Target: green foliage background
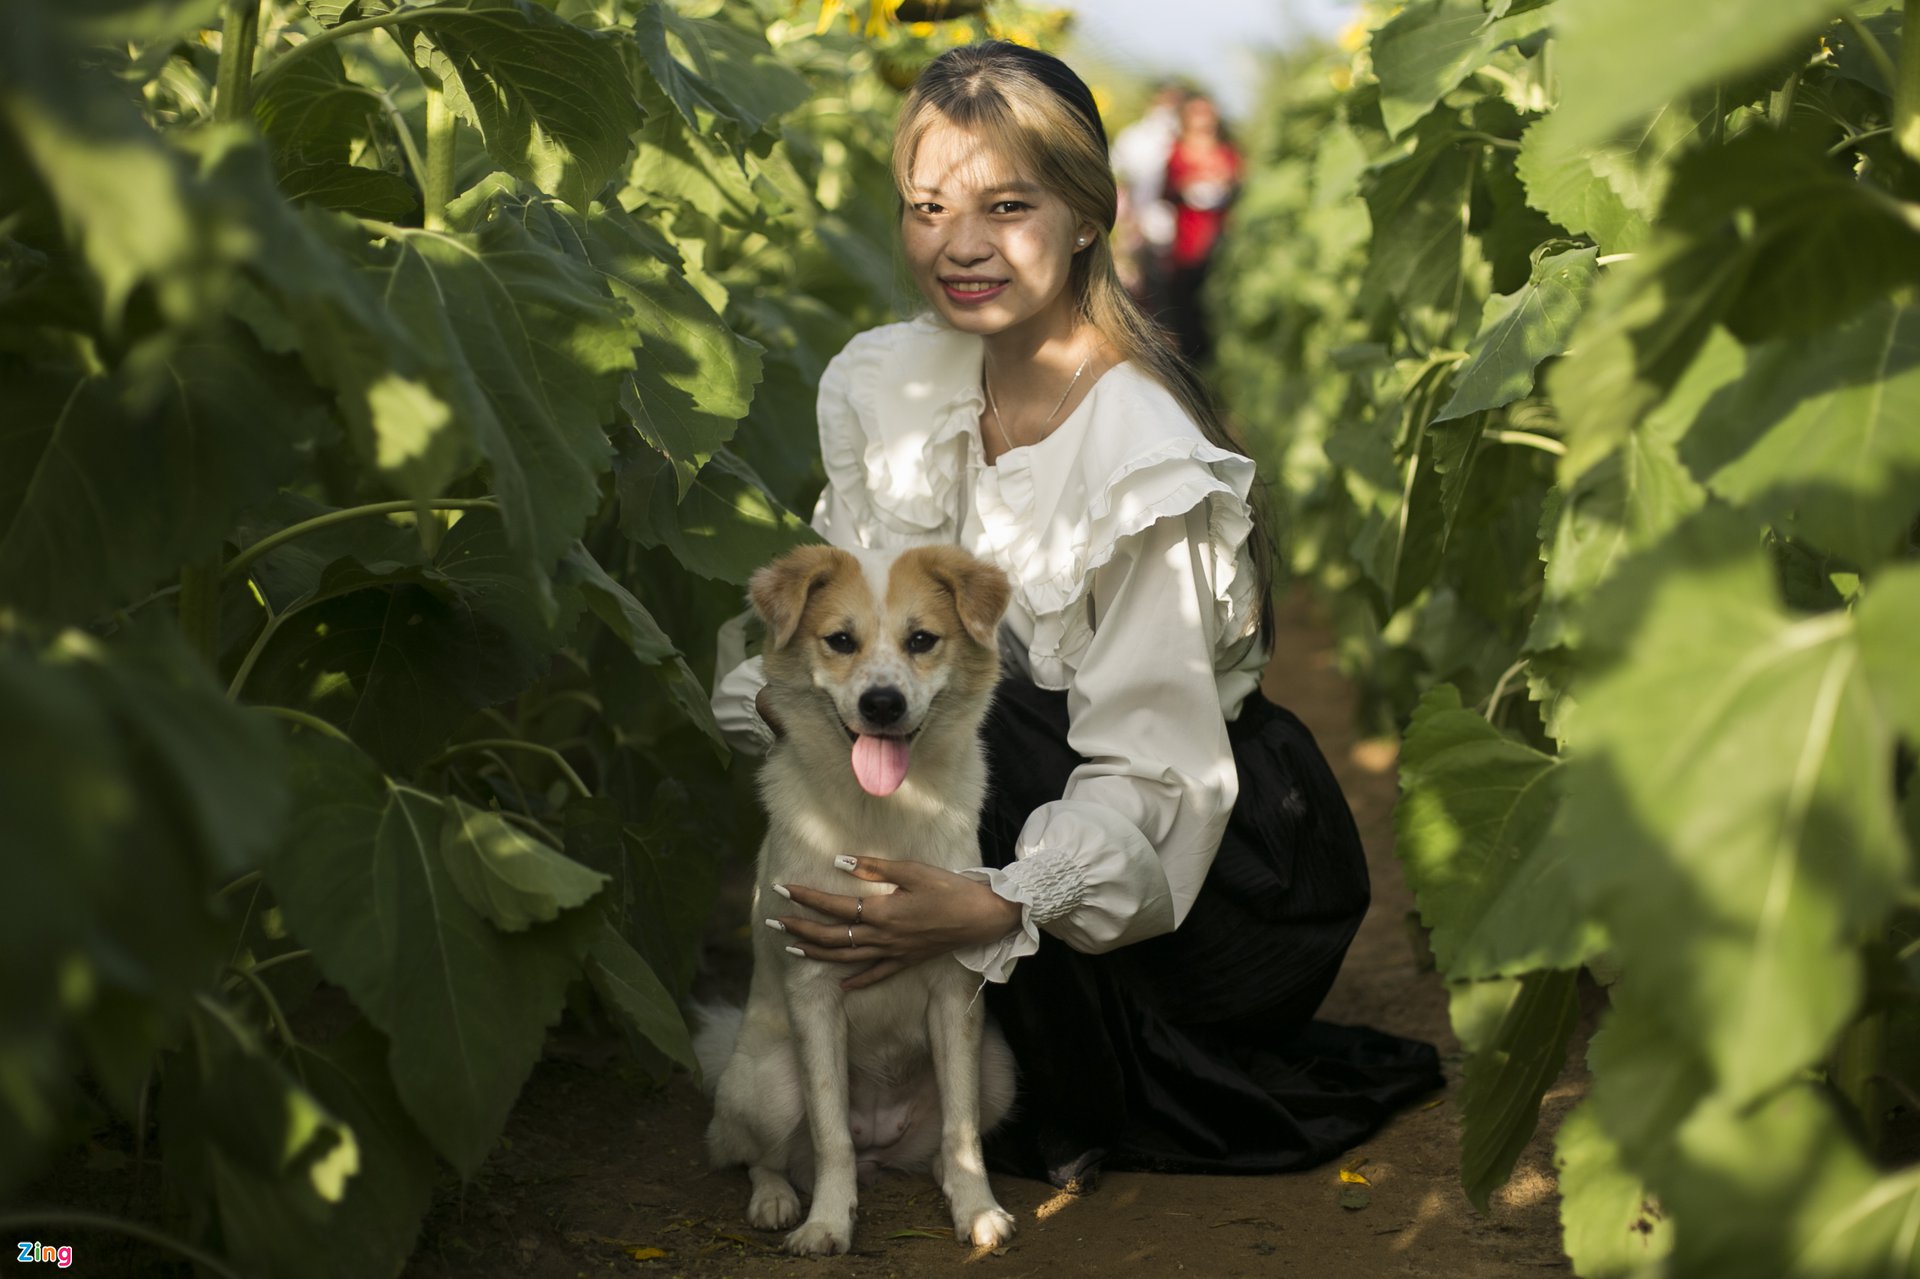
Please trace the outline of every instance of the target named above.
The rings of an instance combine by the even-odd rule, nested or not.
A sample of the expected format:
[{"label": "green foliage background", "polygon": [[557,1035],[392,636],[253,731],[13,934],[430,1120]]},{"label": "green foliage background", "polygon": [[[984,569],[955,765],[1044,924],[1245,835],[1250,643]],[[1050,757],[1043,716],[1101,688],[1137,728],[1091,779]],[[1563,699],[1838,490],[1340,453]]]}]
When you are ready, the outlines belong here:
[{"label": "green foliage background", "polygon": [[1398,841],[1469,1055],[1462,1097],[1464,1185],[1479,1205],[1507,1178],[1567,1049],[1582,967],[1606,982],[1610,1006],[1590,1050],[1593,1090],[1557,1133],[1566,1248],[1583,1276],[1920,1275],[1920,1178],[1912,1166],[1916,1054],[1915,860],[1920,834],[1912,751],[1920,723],[1920,52],[1902,43],[1920,5],[1756,0],[1675,7],[1646,0],[1418,0],[1367,7],[1340,51],[1286,67],[1254,143],[1258,155],[1216,273],[1221,384],[1241,423],[1276,466],[1289,562],[1335,600],[1344,664],[1362,680],[1375,724],[1404,727]]},{"label": "green foliage background", "polygon": [[813,389],[828,357],[901,304],[884,146],[897,96],[875,70],[961,38],[951,24],[913,36],[880,11],[838,22],[818,5],[706,0],[20,0],[0,7],[0,880],[18,919],[0,935],[0,1201],[12,1200],[58,1153],[119,1122],[139,1149],[155,1134],[173,1243],[252,1275],[397,1273],[442,1169],[474,1174],[562,1012],[624,1032],[646,1072],[693,1064],[680,1011],[721,864],[752,849],[754,807],[731,776],[704,689],[713,636],[752,567],[810,533],[796,515],[817,488]]}]

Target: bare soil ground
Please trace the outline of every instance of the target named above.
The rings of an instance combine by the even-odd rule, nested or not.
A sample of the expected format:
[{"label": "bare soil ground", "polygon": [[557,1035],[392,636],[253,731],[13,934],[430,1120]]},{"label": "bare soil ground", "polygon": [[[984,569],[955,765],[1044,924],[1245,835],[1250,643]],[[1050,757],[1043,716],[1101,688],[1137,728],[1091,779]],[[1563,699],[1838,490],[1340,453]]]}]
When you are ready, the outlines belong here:
[{"label": "bare soil ground", "polygon": [[[1457,1097],[1460,1061],[1439,978],[1421,965],[1411,899],[1392,854],[1396,742],[1354,736],[1351,689],[1334,668],[1331,635],[1306,598],[1294,597],[1281,612],[1280,644],[1265,689],[1311,726],[1343,783],[1366,843],[1374,882],[1374,904],[1322,1013],[1327,1020],[1365,1023],[1439,1044],[1449,1085],[1332,1166],[1304,1173],[1252,1178],[1110,1173],[1090,1196],[1064,1197],[1042,1182],[996,1177],[995,1192],[1019,1221],[1020,1235],[1002,1252],[979,1255],[954,1242],[942,1200],[931,1182],[892,1176],[864,1192],[853,1255],[827,1260],[798,1260],[778,1251],[779,1235],[746,1227],[744,1171],[709,1172],[702,1148],[707,1102],[683,1075],[662,1090],[644,1091],[614,1044],[558,1039],[521,1097],[502,1148],[463,1195],[449,1189],[431,1212],[408,1276],[423,1279],[523,1276],[546,1279],[628,1274],[729,1279],[830,1274],[851,1279],[956,1275],[1015,1279],[1113,1275],[1288,1276],[1334,1279],[1404,1276],[1492,1279],[1570,1272],[1560,1245],[1550,1131],[1586,1088],[1584,1029],[1543,1108],[1541,1129],[1485,1215],[1472,1209],[1459,1185]],[[713,983],[744,989],[743,884],[723,899],[714,933]],[[1365,1188],[1341,1183],[1343,1166],[1367,1179]]]}]

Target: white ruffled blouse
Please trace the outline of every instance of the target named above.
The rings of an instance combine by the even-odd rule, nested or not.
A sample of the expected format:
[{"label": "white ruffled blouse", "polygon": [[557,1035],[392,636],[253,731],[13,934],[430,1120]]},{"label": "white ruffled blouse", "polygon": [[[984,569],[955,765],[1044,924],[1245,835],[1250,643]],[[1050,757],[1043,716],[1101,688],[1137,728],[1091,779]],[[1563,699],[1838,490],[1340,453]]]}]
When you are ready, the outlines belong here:
[{"label": "white ruffled blouse", "polygon": [[[1023,929],[997,943],[957,953],[962,962],[991,980],[1005,981],[1018,958],[1037,950],[1041,927],[1080,951],[1096,953],[1172,930],[1185,916],[1205,879],[1239,789],[1226,726],[1258,683],[1266,653],[1257,633],[1260,604],[1249,544],[1252,461],[1209,443],[1163,385],[1129,363],[1109,369],[1050,436],[986,463],[980,438],[982,341],[926,317],[862,332],[830,364],[820,380],[818,418],[827,483],[812,518],[815,529],[832,545],[882,548],[954,542],[1003,568],[1015,588],[1000,634],[1003,659],[1042,688],[1068,691],[1069,745],[1087,761],[1073,772],[1063,796],[1030,815],[1008,868],[965,871],[1023,907]],[[731,625],[723,636],[713,707],[730,740],[749,753],[763,753],[773,737],[754,706],[764,677]]]}]

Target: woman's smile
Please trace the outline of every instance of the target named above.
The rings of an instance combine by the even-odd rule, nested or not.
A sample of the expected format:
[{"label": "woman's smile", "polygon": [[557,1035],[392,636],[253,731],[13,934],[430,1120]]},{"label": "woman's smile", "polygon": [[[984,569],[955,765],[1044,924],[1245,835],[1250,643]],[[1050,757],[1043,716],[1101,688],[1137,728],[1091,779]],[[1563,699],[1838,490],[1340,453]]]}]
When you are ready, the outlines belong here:
[{"label": "woman's smile", "polygon": [[992,296],[996,296],[1006,287],[1007,281],[954,277],[943,277],[942,281],[954,301],[962,305],[977,305]]}]

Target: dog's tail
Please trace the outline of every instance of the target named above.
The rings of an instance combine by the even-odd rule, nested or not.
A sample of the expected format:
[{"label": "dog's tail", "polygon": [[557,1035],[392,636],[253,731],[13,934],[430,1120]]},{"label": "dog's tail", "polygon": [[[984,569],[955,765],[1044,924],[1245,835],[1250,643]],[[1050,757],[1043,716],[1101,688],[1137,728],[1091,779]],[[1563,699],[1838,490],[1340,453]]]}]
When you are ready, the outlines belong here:
[{"label": "dog's tail", "polygon": [[724,1003],[696,1003],[692,1006],[693,1048],[699,1065],[703,1089],[711,1099],[716,1089],[721,1072],[731,1056],[738,1037],[744,1014],[740,1007]]}]

